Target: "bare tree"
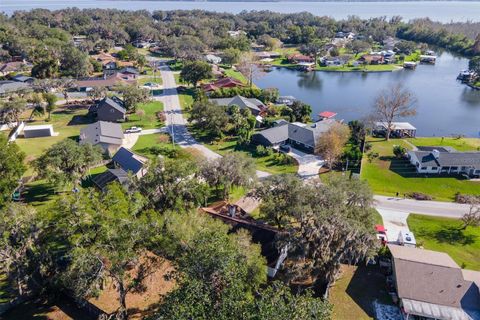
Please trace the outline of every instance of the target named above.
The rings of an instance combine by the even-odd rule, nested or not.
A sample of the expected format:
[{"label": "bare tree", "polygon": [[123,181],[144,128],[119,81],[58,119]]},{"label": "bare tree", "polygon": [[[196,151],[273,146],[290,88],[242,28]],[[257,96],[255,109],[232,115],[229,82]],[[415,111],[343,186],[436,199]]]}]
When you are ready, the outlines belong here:
[{"label": "bare tree", "polygon": [[463,215],[462,219],[461,219],[463,223],[462,230],[466,229],[469,226],[480,226],[480,198],[478,197],[473,196],[469,198],[467,202],[470,206],[469,211]]},{"label": "bare tree", "polygon": [[373,118],[377,121],[384,123],[386,128],[386,140],[389,140],[392,129],[392,123],[397,119],[416,115],[416,99],[412,93],[400,84],[399,84],[392,87],[382,90],[376,98],[373,109]]},{"label": "bare tree", "polygon": [[251,53],[244,53],[240,58],[237,67],[237,69],[247,78],[248,84],[251,88],[253,84],[253,80],[258,79],[265,75],[265,72],[261,69],[263,68],[258,68],[255,61],[255,56]]}]

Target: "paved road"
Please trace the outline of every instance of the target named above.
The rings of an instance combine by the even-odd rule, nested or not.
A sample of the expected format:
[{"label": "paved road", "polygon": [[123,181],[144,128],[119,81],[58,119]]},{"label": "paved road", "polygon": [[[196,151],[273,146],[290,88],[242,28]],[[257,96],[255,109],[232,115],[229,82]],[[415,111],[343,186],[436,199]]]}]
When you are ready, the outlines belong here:
[{"label": "paved road", "polygon": [[[173,73],[166,64],[162,63],[160,66],[160,71],[164,86],[163,95],[154,98],[161,101],[164,103],[164,108],[167,118],[166,122],[167,126],[167,130],[170,134],[175,143],[184,148],[188,147],[196,149],[204,155],[208,160],[221,158],[221,156],[196,141],[189,133],[186,126],[187,122],[183,116],[177,90],[176,87],[177,87]],[[269,176],[269,173],[257,170],[257,177],[262,178]]]},{"label": "paved road", "polygon": [[165,133],[167,132],[167,128],[165,127],[161,127],[163,128],[147,129],[143,130],[138,134],[141,135],[147,135],[152,134]]},{"label": "paved road", "polygon": [[468,211],[469,207],[468,205],[455,203],[431,201],[418,201],[416,200],[399,198],[375,195],[374,197],[376,202],[375,207],[378,209],[384,209],[404,213],[416,213],[420,214],[444,217],[460,218]]},{"label": "paved road", "polygon": [[[161,64],[160,69],[164,87],[163,95],[154,98],[163,102],[165,111],[167,115],[167,130],[173,137],[175,142],[182,147],[189,147],[197,149],[208,159],[217,159],[221,156],[199,143],[187,132],[186,121],[182,115],[181,108],[173,72],[165,64]],[[462,217],[464,213],[468,211],[468,206],[460,204],[430,201],[419,201],[408,199],[396,199],[391,197],[379,196],[375,196],[376,203],[375,206],[378,209],[383,209],[395,212],[408,213],[415,213],[427,215],[458,218]],[[306,161],[311,163],[310,164],[299,167],[305,177],[310,176],[313,171],[318,169],[319,163],[315,161]],[[261,178],[271,175],[269,173],[261,171],[257,171],[257,176]]]}]

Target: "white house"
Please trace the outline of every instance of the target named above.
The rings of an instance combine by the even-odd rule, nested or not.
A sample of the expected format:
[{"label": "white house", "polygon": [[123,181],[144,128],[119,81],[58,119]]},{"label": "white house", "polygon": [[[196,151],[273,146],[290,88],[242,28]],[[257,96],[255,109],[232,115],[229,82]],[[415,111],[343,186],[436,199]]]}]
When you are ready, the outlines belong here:
[{"label": "white house", "polygon": [[414,165],[418,173],[433,174],[466,174],[470,176],[480,175],[480,152],[458,152],[451,148],[439,147],[419,147],[419,150],[407,152],[411,164]]}]

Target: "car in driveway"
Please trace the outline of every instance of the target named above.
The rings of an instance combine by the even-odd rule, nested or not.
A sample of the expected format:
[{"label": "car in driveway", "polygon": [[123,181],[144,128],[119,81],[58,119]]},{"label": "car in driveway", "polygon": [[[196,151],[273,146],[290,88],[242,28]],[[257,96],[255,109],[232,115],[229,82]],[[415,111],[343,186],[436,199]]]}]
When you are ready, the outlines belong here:
[{"label": "car in driveway", "polygon": [[133,126],[131,127],[130,128],[125,130],[125,133],[140,133],[142,130],[142,128],[140,127]]},{"label": "car in driveway", "polygon": [[285,153],[289,153],[291,151],[291,147],[288,145],[280,145],[279,149],[281,149],[279,150]]}]

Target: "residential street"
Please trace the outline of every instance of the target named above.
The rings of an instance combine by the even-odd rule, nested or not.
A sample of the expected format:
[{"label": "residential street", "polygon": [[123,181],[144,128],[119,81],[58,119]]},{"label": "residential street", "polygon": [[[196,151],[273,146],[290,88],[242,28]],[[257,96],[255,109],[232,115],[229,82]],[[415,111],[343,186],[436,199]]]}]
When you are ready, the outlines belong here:
[{"label": "residential street", "polygon": [[443,217],[461,218],[464,213],[468,212],[469,207],[468,205],[449,202],[427,201],[420,201],[411,199],[407,199],[375,195],[374,197],[376,202],[375,207],[378,209],[383,209],[405,213],[415,213]]},{"label": "residential street", "polygon": [[[165,63],[162,63],[160,67],[164,90],[162,95],[154,98],[155,99],[163,102],[167,120],[166,119],[167,129],[175,143],[184,148],[192,148],[196,149],[204,155],[208,159],[216,159],[222,157],[196,141],[189,133],[186,126],[187,122],[183,116],[177,90],[177,86],[175,81],[174,74]],[[257,170],[257,177],[262,178],[269,176],[269,173]]]}]

